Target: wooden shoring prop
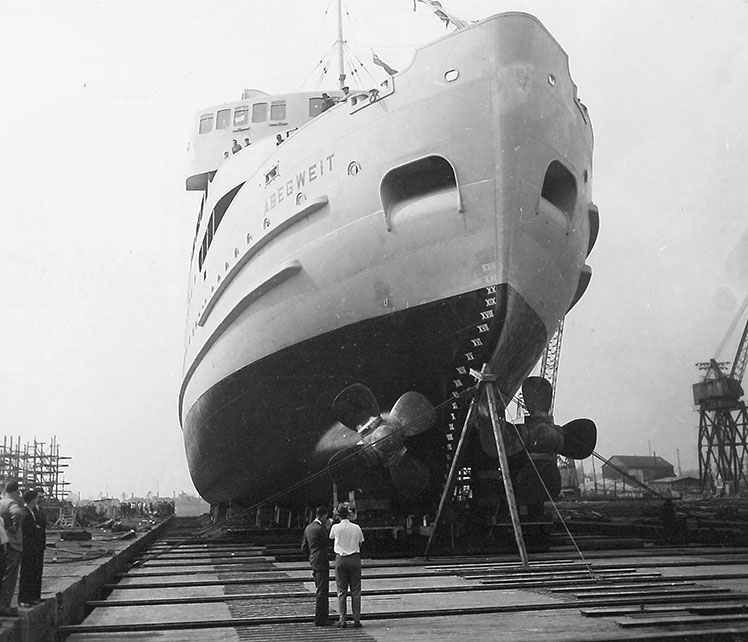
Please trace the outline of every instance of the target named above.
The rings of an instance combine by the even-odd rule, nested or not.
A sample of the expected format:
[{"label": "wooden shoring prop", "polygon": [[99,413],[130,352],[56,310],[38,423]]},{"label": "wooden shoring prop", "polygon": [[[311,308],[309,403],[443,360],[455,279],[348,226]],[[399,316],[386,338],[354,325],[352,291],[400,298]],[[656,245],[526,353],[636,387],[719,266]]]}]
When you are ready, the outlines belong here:
[{"label": "wooden shoring prop", "polygon": [[486,395],[495,440],[498,452],[501,472],[515,539],[523,566],[528,567],[529,563],[518,511],[509,470],[508,459],[502,433],[494,387],[496,376],[489,373],[487,364],[484,364],[480,372],[471,369],[470,373],[478,380],[477,392],[471,401],[441,498],[430,536],[423,556],[428,560],[428,554],[442,517],[447,502],[451,497],[454,487],[454,482],[468,433],[475,423],[473,417],[479,400]]}]

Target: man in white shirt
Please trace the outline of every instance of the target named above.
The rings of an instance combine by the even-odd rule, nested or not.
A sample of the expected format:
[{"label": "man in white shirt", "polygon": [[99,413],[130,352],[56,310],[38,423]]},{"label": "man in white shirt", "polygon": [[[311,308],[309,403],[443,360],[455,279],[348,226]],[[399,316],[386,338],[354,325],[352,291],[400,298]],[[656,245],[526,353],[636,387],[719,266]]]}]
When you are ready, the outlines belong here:
[{"label": "man in white shirt", "polygon": [[345,628],[347,615],[346,594],[350,590],[354,624],[354,628],[361,628],[360,616],[361,612],[361,569],[360,546],[364,539],[363,533],[358,525],[349,521],[349,507],[347,503],[340,503],[337,512],[341,522],[333,525],[329,534],[330,539],[334,539],[334,551],[336,555],[335,571],[338,601],[339,618],[338,627]]}]

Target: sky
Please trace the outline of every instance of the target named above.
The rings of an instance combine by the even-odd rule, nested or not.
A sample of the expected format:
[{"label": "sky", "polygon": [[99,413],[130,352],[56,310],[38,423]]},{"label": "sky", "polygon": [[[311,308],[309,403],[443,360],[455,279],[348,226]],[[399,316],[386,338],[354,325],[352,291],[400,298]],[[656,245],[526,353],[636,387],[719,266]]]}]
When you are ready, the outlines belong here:
[{"label": "sky", "polygon": [[[336,86],[334,71],[317,83],[335,37],[334,7],[327,0],[258,2],[254,0],[44,0],[6,4],[0,26],[0,173],[3,198],[0,255],[0,434],[28,441],[56,437],[63,455],[73,457],[65,478],[81,496],[194,492],[186,465],[178,415],[188,266],[199,197],[185,192],[186,148],[193,116],[201,107],[238,99],[244,87],[278,93]],[[515,0],[441,0],[448,12],[475,21],[501,11],[525,11],[538,17],[569,55],[571,74],[591,115],[595,134],[593,198],[600,209],[600,237],[588,260],[594,275],[586,295],[567,317],[558,376],[556,421],[588,416],[598,422],[600,455],[657,453],[685,470],[697,468],[698,422],[690,386],[701,377],[694,364],[711,358],[732,359],[739,336],[728,339],[723,355],[714,354],[748,291],[748,75],[748,3],[742,0]],[[392,66],[403,69],[417,46],[445,33],[444,25],[423,5],[414,13],[412,0],[346,0],[346,42],[361,61],[359,84],[372,87],[385,77],[371,62],[371,49]]]}]

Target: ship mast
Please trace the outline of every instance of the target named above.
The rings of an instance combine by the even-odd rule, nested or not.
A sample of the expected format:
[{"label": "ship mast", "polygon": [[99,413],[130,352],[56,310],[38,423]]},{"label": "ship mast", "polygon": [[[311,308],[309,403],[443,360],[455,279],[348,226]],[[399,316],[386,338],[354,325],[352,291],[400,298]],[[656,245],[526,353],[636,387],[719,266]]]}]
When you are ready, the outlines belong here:
[{"label": "ship mast", "polygon": [[342,0],[338,0],[337,5],[338,12],[337,16],[338,20],[337,25],[338,30],[336,43],[338,51],[339,83],[341,90],[345,84],[345,78],[346,76],[344,68],[344,46],[342,20]]}]

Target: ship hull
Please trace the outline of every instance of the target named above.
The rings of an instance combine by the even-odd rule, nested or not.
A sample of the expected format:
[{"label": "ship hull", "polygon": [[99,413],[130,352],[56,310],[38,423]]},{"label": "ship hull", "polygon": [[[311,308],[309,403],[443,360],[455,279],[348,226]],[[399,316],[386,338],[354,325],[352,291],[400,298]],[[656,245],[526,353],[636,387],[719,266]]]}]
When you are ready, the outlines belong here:
[{"label": "ship hull", "polygon": [[411,68],[390,81],[386,94],[374,101],[337,106],[296,132],[278,148],[257,145],[217,172],[209,187],[205,211],[218,207],[225,195],[236,191],[203,265],[192,267],[184,379],[179,399],[187,459],[198,492],[211,503],[276,501],[296,505],[329,496],[331,481],[317,447],[334,422],[330,404],[339,391],[357,381],[370,387],[384,410],[409,389],[423,393],[438,409],[437,427],[407,444],[431,471],[431,483],[421,501],[438,496],[462,423],[472,370],[489,366],[504,397],[513,394],[540,356],[552,332],[583,290],[586,257],[591,247],[590,191],[592,134],[586,112],[578,105],[565,54],[533,17],[507,13],[466,29],[420,50]]},{"label": "ship hull", "polygon": [[[514,289],[506,284],[479,290],[328,333],[272,355],[237,372],[218,383],[192,406],[183,428],[192,477],[203,498],[213,503],[253,504],[272,498],[278,504],[301,505],[329,499],[332,478],[324,472],[328,455],[317,456],[316,446],[336,421],[330,407],[338,392],[352,383],[365,381],[384,407],[391,407],[404,390],[417,390],[430,399],[444,401],[438,405],[438,427],[409,445],[430,466],[432,477],[437,483],[450,452],[445,437],[450,419],[464,413],[468,396],[452,392],[470,388],[469,369],[487,361],[498,375],[500,390],[514,390],[535,362],[548,340],[543,322]],[[478,331],[484,311],[491,310],[499,321],[486,334]],[[422,499],[427,503],[434,498],[427,492]],[[477,337],[481,337],[482,347],[474,346]]]}]

